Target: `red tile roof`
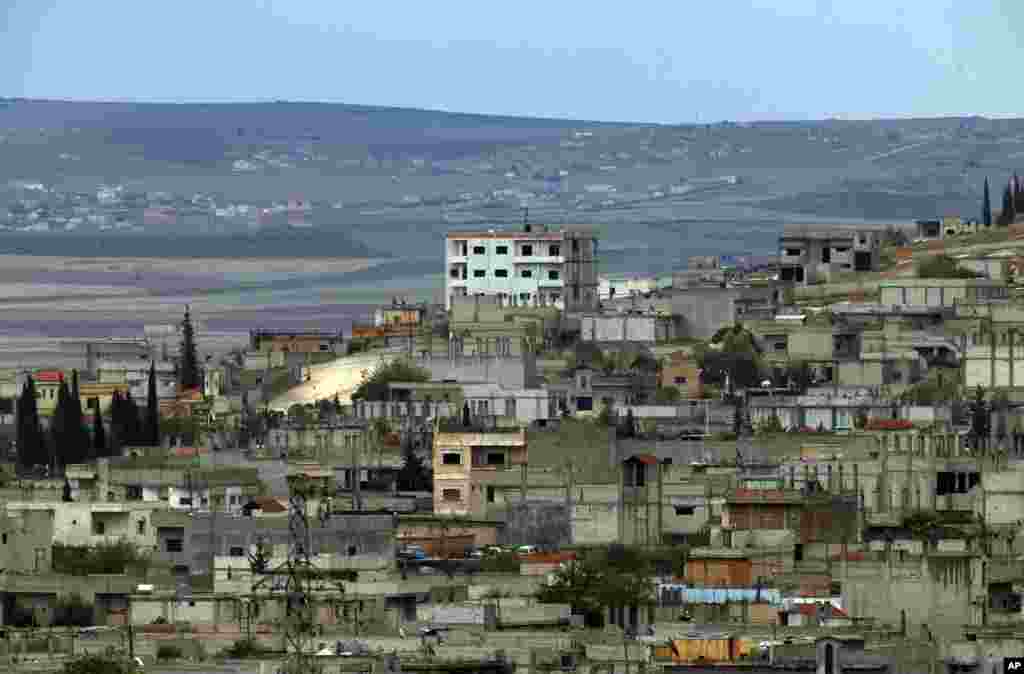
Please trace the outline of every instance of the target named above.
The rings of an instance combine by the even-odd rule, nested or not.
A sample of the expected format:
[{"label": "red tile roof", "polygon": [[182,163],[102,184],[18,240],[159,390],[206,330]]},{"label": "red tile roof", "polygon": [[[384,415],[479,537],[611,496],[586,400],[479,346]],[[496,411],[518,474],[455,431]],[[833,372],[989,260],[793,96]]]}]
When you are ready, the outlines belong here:
[{"label": "red tile roof", "polygon": [[286,512],[287,508],[279,501],[271,497],[260,496],[254,498],[253,501],[263,512],[272,513]]},{"label": "red tile roof", "polygon": [[[809,617],[816,617],[818,614],[818,608],[820,604],[805,603],[795,605],[796,612]],[[824,614],[824,618],[847,618],[848,616],[846,612],[829,603],[822,605],[825,607]]]},{"label": "red tile roof", "polygon": [[191,457],[209,453],[209,449],[204,447],[176,447],[172,448],[172,452],[175,456],[182,457]]},{"label": "red tile roof", "polygon": [[54,383],[63,381],[64,377],[64,373],[59,370],[45,370],[35,373],[34,378],[36,381],[43,382],[52,382]]}]

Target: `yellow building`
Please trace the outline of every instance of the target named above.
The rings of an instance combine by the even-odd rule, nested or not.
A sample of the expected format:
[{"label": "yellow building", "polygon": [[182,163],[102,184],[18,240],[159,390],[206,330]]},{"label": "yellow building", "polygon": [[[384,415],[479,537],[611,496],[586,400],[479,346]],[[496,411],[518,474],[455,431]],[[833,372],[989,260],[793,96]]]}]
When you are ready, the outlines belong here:
[{"label": "yellow building", "polygon": [[501,478],[515,477],[510,472],[523,470],[527,463],[526,433],[520,429],[490,429],[467,427],[454,423],[449,426],[443,422],[434,435],[433,454],[434,486],[434,513],[442,515],[482,515],[489,504],[495,502],[496,483],[506,481]]}]

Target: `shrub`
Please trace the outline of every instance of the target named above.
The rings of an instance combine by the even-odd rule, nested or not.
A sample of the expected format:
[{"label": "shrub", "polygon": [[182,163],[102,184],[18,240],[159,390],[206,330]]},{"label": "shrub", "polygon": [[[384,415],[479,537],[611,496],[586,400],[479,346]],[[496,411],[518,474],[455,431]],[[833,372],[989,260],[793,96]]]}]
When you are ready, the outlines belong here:
[{"label": "shrub", "polygon": [[513,553],[504,553],[486,557],[481,560],[481,571],[485,573],[519,573],[520,569],[520,561],[517,555]]},{"label": "shrub", "polygon": [[182,650],[179,646],[171,644],[162,644],[157,648],[156,655],[156,660],[174,660],[182,658]]},{"label": "shrub", "polygon": [[85,602],[80,595],[75,594],[58,602],[53,610],[53,619],[51,624],[55,626],[63,626],[86,627],[94,624],[94,606]]},{"label": "shrub", "polygon": [[111,656],[93,655],[84,655],[64,664],[63,674],[135,674],[139,671],[135,665],[127,660]]},{"label": "shrub", "polygon": [[244,639],[235,642],[229,647],[223,650],[223,654],[227,657],[241,659],[259,657],[268,653],[268,649],[263,646],[253,639]]},{"label": "shrub", "polygon": [[134,545],[124,542],[91,546],[80,546],[55,544],[52,549],[52,564],[54,572],[80,576],[94,574],[122,574],[132,571],[142,571],[148,564],[148,560]]}]

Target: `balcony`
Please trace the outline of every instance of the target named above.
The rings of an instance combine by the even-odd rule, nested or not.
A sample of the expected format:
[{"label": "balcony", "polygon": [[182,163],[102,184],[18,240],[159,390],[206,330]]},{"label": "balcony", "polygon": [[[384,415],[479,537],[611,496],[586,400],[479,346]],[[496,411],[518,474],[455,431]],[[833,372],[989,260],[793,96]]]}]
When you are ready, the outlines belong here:
[{"label": "balcony", "polygon": [[560,265],[565,263],[565,259],[564,256],[534,255],[525,255],[517,254],[513,256],[513,264],[556,264]]}]

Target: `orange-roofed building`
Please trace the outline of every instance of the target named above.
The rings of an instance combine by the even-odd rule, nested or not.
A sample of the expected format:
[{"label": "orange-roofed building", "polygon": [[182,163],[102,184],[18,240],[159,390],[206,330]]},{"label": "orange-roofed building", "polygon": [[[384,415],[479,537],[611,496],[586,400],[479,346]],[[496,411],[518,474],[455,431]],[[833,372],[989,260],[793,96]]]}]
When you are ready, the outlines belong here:
[{"label": "orange-roofed building", "polygon": [[35,384],[38,411],[41,416],[51,416],[56,407],[58,399],[58,393],[61,383],[65,378],[64,372],[60,370],[42,370],[31,374]]}]

